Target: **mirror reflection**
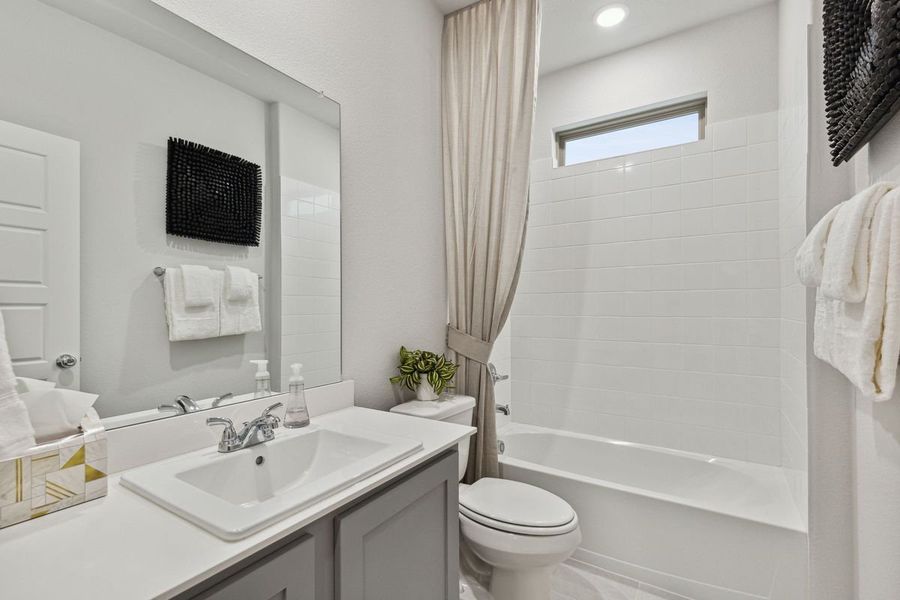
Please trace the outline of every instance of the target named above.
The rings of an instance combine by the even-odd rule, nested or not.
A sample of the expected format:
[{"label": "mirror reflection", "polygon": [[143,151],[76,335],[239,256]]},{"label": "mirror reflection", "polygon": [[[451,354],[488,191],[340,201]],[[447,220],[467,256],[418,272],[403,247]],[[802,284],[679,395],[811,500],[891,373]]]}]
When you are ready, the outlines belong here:
[{"label": "mirror reflection", "polygon": [[5,83],[0,99],[0,304],[15,371],[26,391],[48,385],[98,395],[94,406],[111,428],[287,390],[291,365],[301,364],[307,387],[340,381],[340,117],[337,103],[152,4],[130,6],[127,14],[105,3],[10,0],[0,27],[0,75]]}]

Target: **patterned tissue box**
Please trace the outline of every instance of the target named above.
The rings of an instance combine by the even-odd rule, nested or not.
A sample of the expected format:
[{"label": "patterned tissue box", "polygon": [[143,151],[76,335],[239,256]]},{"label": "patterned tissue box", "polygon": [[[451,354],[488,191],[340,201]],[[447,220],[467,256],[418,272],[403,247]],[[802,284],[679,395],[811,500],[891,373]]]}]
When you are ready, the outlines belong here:
[{"label": "patterned tissue box", "polygon": [[0,529],[95,499],[107,495],[107,442],[105,432],[95,411],[91,410],[81,422],[81,433],[38,445],[29,450],[24,456],[0,462]]}]

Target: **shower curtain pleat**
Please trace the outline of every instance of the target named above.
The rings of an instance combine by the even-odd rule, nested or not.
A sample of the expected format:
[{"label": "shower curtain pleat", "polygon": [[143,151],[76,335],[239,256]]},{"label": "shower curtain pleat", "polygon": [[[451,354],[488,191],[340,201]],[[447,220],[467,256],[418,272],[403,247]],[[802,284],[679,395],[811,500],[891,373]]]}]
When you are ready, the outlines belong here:
[{"label": "shower curtain pleat", "polygon": [[[485,352],[471,350],[486,345],[489,350],[508,318],[520,271],[528,210],[529,166],[537,80],[538,49],[540,34],[540,0],[485,0],[447,16],[444,23],[442,64],[443,68],[442,103],[445,227],[449,314],[448,335],[451,354],[460,365],[456,381],[456,392],[477,397],[475,424],[479,430],[472,442],[466,481],[499,476],[495,423],[494,388],[487,370]],[[454,345],[454,340],[469,340]]]}]

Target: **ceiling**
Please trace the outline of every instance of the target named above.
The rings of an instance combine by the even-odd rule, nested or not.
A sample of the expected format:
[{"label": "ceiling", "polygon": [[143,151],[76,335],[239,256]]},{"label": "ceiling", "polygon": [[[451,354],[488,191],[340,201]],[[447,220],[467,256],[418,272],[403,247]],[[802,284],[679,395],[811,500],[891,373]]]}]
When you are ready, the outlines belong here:
[{"label": "ceiling", "polygon": [[[542,0],[543,14],[540,65],[541,75],[629,48],[736,13],[769,3],[774,0]],[[627,5],[629,12],[628,18],[615,28],[603,29],[594,24],[593,17],[600,8],[615,3]],[[445,14],[473,3],[473,0],[432,0]]]}]

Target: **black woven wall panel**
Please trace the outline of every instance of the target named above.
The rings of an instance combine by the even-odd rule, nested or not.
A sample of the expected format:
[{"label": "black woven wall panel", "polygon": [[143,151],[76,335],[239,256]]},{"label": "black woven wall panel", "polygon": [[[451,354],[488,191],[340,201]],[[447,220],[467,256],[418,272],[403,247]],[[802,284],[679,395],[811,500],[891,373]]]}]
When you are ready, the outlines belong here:
[{"label": "black woven wall panel", "polygon": [[171,235],[244,246],[258,246],[261,230],[262,208],[262,174],[260,166],[239,157],[181,139],[169,138],[166,203],[166,232]]},{"label": "black woven wall panel", "polygon": [[824,41],[824,82],[827,124],[833,164],[837,165],[850,159],[900,108],[900,15],[900,0],[825,0],[823,11]]}]

